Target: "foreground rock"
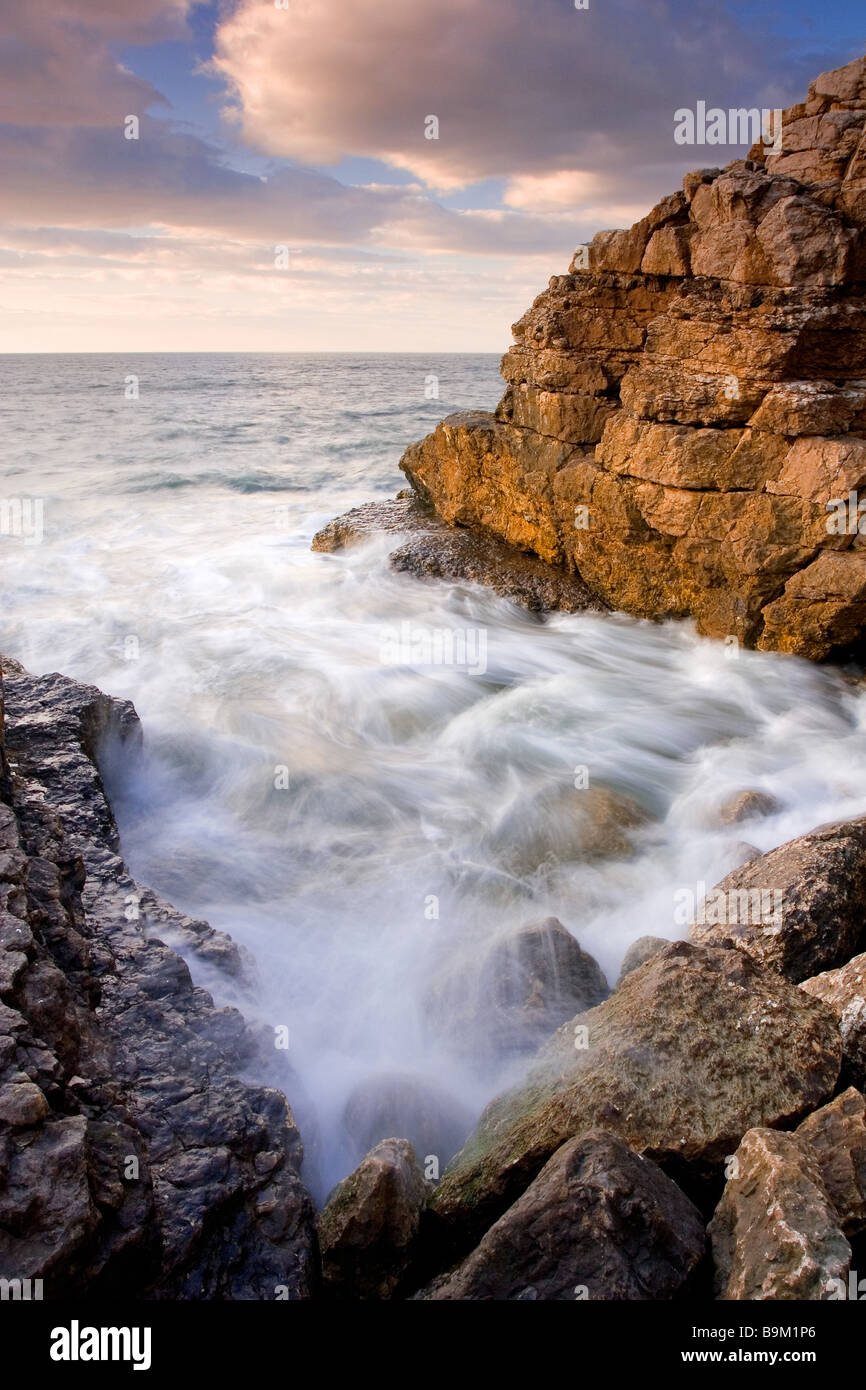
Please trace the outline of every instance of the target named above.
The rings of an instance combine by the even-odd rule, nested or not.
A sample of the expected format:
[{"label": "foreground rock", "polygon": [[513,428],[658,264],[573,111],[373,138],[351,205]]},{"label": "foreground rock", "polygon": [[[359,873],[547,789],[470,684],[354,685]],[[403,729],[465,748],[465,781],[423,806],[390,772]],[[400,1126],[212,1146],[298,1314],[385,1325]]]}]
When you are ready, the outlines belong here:
[{"label": "foreground rock", "polygon": [[847,498],[866,484],[866,63],[861,60],[813,81],[805,102],[784,112],[781,150],[759,144],[725,169],[696,170],[630,230],[601,232],[576,255],[568,274],[555,276],[514,328],[515,343],[502,362],[507,388],[495,415],[474,411],[451,416],[405,454],[402,466],[420,501],[446,523],[492,534],[581,580],[600,601],[642,617],[695,617],[701,632],[819,659],[861,638],[866,624],[866,552]]},{"label": "foreground rock", "polygon": [[491,946],[481,963],[468,970],[459,958],[432,984],[425,1003],[433,1028],[450,1037],[457,1046],[479,1053],[500,1056],[525,1051],[534,1051],[567,1019],[602,1002],[610,992],[600,967],[556,918],[551,917],[511,932]]},{"label": "foreground rock", "polygon": [[526,1191],[490,1229],[474,1252],[453,1272],[425,1295],[432,1300],[481,1299],[563,1300],[672,1299],[685,1292],[704,1254],[706,1239],[701,1214],[670,1179],[652,1162],[633,1153],[617,1136],[598,1129],[561,1145]]},{"label": "foreground rock", "polygon": [[337,1299],[388,1299],[395,1293],[411,1259],[421,1217],[431,1189],[425,1181],[412,1146],[406,1140],[388,1139],[376,1146],[331,1194],[319,1218],[319,1237],[325,1293]]},{"label": "foreground rock", "polygon": [[521,1087],[494,1100],[439,1185],[431,1205],[443,1254],[469,1249],[526,1188],[561,1144],[598,1126],[614,1131],[634,1150],[658,1161],[674,1176],[686,1174],[693,1183],[716,1174],[750,1127],[791,1124],[830,1097],[841,1069],[841,1045],[834,1018],[825,1007],[743,953],[676,942],[628,975],[611,999],[559,1029]]},{"label": "foreground rock", "polygon": [[313,1206],[299,1177],[303,1148],[290,1109],[280,1092],[238,1080],[255,1055],[253,1040],[237,1010],[216,1008],[207,992],[194,986],[186,963],[150,932],[169,925],[191,949],[199,939],[211,964],[221,958],[234,974],[237,959],[220,935],[180,914],[132,881],[120,857],[117,832],[95,760],[104,739],[131,752],[141,734],[133,707],[56,675],[34,678],[5,662],[6,728],[0,751],[0,1278],[43,1278],[46,1300],[77,1294],[168,1299],[305,1299],[317,1280]]},{"label": "foreground rock", "polygon": [[689,928],[692,940],[705,945],[734,945],[797,983],[849,960],[861,945],[866,931],[866,818],[823,826],[741,866],[722,880],[708,897],[701,914],[705,918]]},{"label": "foreground rock", "polygon": [[804,981],[800,987],[814,997],[822,1000],[831,1010],[837,1019],[843,1045],[843,1076],[855,1086],[866,1089],[866,954],[860,954],[836,970],[827,971]]},{"label": "foreground rock", "polygon": [[846,1282],[852,1251],[839,1226],[838,1217],[826,1193],[818,1163],[795,1136],[757,1127],[746,1134],[733,1159],[734,1171],[709,1227],[715,1268],[716,1297],[726,1300],[835,1300],[840,1281]]}]

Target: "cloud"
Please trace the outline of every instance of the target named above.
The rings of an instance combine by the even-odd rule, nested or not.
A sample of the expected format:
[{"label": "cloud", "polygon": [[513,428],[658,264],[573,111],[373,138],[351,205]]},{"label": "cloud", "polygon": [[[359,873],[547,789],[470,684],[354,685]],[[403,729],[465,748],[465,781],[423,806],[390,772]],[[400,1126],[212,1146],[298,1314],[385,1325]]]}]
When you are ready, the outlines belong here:
[{"label": "cloud", "polygon": [[126,114],[137,114],[163,99],[151,84],[133,75],[113,56],[110,45],[148,43],[181,36],[186,32],[185,19],[195,0],[74,0],[1,0],[0,15],[3,37],[0,46],[0,122],[23,126],[104,126],[120,123]]},{"label": "cloud", "polygon": [[[806,72],[754,16],[741,25],[734,10],[711,0],[615,0],[596,0],[583,12],[564,0],[452,0],[410,4],[405,0],[294,0],[286,10],[255,0],[240,0],[217,30],[212,70],[229,84],[227,112],[247,142],[262,151],[318,165],[334,164],[351,155],[376,158],[411,172],[432,188],[448,190],[488,178],[617,171],[620,203],[632,171],[651,164],[682,168],[682,151],[673,145],[673,110],[701,98],[718,105],[778,105],[780,89],[796,100],[807,82]],[[425,117],[439,118],[439,140],[425,139]]]},{"label": "cloud", "polygon": [[1,215],[5,225],[30,226],[44,224],[83,228],[172,227],[277,243],[383,244],[423,251],[472,253],[488,255],[566,253],[572,238],[557,220],[515,211],[490,214],[449,210],[418,189],[395,186],[353,187],[317,170],[290,166],[277,169],[265,180],[227,165],[216,147],[154,119],[144,117],[138,140],[126,140],[121,126],[114,129],[38,128],[0,128],[0,184],[4,189]]},{"label": "cloud", "polygon": [[[798,69],[755,23],[747,33],[709,0],[594,0],[586,13],[564,0],[295,0],[283,11],[268,0],[219,0],[215,58],[208,75],[222,78],[230,121],[204,138],[209,109],[190,92],[195,127],[176,124],[162,92],[135,73],[135,46],[187,38],[194,0],[0,0],[0,253],[4,310],[0,338],[4,350],[211,348],[502,348],[509,326],[551,272],[565,270],[575,245],[603,226],[629,224],[676,183],[690,160],[672,141],[673,109],[702,98],[712,103],[778,105],[800,94],[808,75],[851,56],[835,52]],[[280,276],[273,260],[277,244],[292,248],[291,274]],[[171,55],[172,93],[179,91],[176,58],[194,61],[190,43]],[[140,139],[124,139],[124,118],[140,118]],[[440,120],[439,141],[424,139],[425,117]],[[439,195],[465,186],[459,199]]]}]

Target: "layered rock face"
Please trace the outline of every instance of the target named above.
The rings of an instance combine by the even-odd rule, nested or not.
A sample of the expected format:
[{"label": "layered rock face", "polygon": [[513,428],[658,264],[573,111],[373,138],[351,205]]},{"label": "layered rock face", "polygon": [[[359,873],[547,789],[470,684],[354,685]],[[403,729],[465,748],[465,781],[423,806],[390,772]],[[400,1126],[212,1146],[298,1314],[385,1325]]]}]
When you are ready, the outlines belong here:
[{"label": "layered rock face", "polygon": [[784,112],[780,151],[761,143],[725,169],[698,170],[629,231],[600,232],[514,327],[515,343],[502,361],[507,390],[494,416],[478,412],[452,416],[406,453],[401,465],[420,498],[446,522],[485,530],[582,579],[599,601],[645,617],[693,616],[704,633],[819,659],[860,639],[866,624],[866,536],[860,536],[857,490],[866,486],[866,59],[815,79],[805,102]]},{"label": "layered rock face", "polygon": [[254,1056],[255,1044],[237,1010],[216,1008],[208,993],[193,985],[187,964],[159,938],[167,934],[236,973],[241,961],[231,939],[181,914],[131,879],[120,856],[118,836],[95,760],[98,746],[108,740],[129,750],[141,734],[133,707],[56,675],[36,679],[4,661],[5,733],[0,718],[0,1278],[42,1280],[45,1300],[76,1295],[161,1298],[296,1299],[309,1296],[317,1281],[313,1206],[299,1177],[302,1143],[283,1094],[239,1081],[238,1072]]}]

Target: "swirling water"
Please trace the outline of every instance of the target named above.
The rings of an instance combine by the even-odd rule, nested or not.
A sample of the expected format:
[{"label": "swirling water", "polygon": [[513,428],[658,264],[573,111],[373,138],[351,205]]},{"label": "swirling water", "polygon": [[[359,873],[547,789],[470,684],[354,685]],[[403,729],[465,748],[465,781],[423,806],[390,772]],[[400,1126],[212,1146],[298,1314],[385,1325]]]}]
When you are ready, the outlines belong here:
[{"label": "swirling water", "polygon": [[[1,497],[41,501],[41,537],[7,521],[0,539],[5,596],[0,648],[36,672],[58,670],[134,700],[145,725],[146,753],[113,787],[126,857],[138,879],[234,936],[255,958],[254,984],[234,989],[191,957],[194,977],[266,1028],[288,1027],[290,1048],[261,1073],[291,1095],[310,1154],[308,1176],[319,1197],[356,1159],[340,1117],[353,1086],[379,1074],[398,1072],[433,1081],[474,1112],[508,1079],[515,1062],[457,1044],[448,1020],[428,1009],[431,984],[445,966],[471,973],[489,943],[519,923],[553,913],[614,979],[627,944],[642,935],[682,936],[673,905],[677,891],[715,881],[739,861],[743,839],[764,851],[825,820],[865,812],[866,696],[849,674],[774,655],[739,652],[697,637],[690,624],[648,624],[617,615],[557,615],[543,622],[475,585],[425,582],[389,571],[384,537],[337,556],[311,553],[311,536],[330,517],[405,485],[396,465],[404,447],[452,410],[493,406],[501,391],[496,357],[211,355],[0,357]],[[560,832],[586,778],[637,800],[650,815],[631,853],[588,859]],[[408,623],[414,633],[470,634],[484,660],[430,663],[396,642]],[[782,809],[734,830],[718,824],[718,807],[746,787],[774,793]]]}]

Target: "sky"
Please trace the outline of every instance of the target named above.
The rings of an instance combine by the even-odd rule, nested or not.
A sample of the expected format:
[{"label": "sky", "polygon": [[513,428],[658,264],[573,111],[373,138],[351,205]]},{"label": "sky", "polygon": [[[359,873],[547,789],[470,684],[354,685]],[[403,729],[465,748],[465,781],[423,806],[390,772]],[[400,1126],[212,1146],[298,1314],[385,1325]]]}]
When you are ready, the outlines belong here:
[{"label": "sky", "polygon": [[745,148],[690,148],[674,142],[675,110],[697,106],[781,108],[802,99],[811,78],[866,51],[864,0],[526,0],[0,0],[0,352],[269,351],[505,351],[512,323],[596,230],[632,224],[691,169],[745,156]]}]

